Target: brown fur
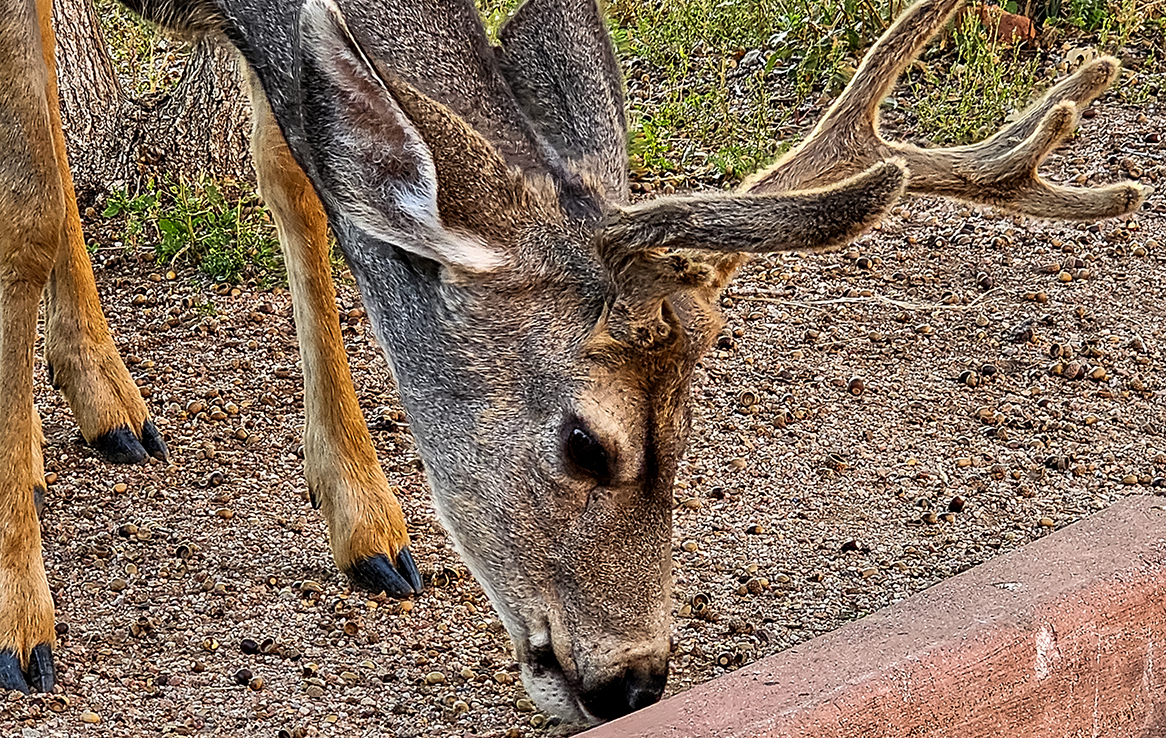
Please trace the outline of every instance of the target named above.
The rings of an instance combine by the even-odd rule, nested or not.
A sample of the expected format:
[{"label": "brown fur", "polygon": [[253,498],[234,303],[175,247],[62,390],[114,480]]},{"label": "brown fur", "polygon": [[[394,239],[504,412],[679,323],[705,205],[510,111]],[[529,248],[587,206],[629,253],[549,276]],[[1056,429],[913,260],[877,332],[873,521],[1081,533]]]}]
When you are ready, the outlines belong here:
[{"label": "brown fur", "polygon": [[315,191],[291,156],[260,87],[252,83],[254,127],[252,146],[262,194],[271,210],[276,223],[288,273],[303,364],[305,387],[305,471],[310,493],[328,520],[333,556],[342,570],[361,560],[383,553],[394,556],[409,543],[403,513],[379,464],[356,397],[336,315],[326,217]]},{"label": "brown fur", "polygon": [[60,177],[65,200],[65,232],[46,291],[46,358],[53,370],[53,382],[64,394],[75,416],[84,438],[91,442],[114,429],[127,427],[139,435],[149,413],[137,387],[130,376],[114,346],[106,320],[102,312],[91,266],[86,251],[61,124],[54,56],[55,36],[51,25],[48,0],[39,0],[38,5],[41,31],[49,73],[49,112],[53,147],[58,152]]},{"label": "brown fur", "polygon": [[[0,648],[14,652],[25,665],[33,646],[54,642],[53,607],[41,555],[39,525],[34,504],[34,488],[43,484],[40,427],[33,404],[33,352],[40,295],[66,231],[66,188],[63,181],[63,148],[56,147],[53,133],[56,87],[51,66],[53,40],[47,1],[34,10],[30,1],[0,22],[0,57],[7,67],[0,76],[0,93],[7,99],[0,123],[6,130],[0,141],[0,244],[0,422],[0,604]],[[26,28],[40,32],[32,39],[21,39]]]}]

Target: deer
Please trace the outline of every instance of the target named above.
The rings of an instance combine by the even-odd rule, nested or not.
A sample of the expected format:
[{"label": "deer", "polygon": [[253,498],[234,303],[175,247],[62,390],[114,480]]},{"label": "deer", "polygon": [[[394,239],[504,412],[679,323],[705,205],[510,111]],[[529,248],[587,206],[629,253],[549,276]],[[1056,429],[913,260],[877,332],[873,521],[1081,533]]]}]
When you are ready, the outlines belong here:
[{"label": "deer", "polygon": [[[1091,221],[1134,213],[1151,190],[1131,181],[1094,188],[1065,187],[1042,179],[1037,167],[1074,130],[1081,111],[1119,77],[1119,63],[1108,56],[1086,65],[992,137],[971,146],[931,148],[886,140],[879,132],[879,104],[906,68],[961,5],[961,0],[921,0],[901,15],[871,49],[847,87],[804,141],[733,191],[671,196],[629,203],[624,83],[598,0],[525,0],[491,43],[471,0],[124,0],[138,14],[184,35],[222,34],[246,60],[254,109],[253,148],[259,190],[273,214],[285,257],[304,374],[304,467],[311,500],[326,518],[334,561],[358,588],[404,598],[423,589],[401,509],[377,460],[352,384],[338,325],[326,234],[331,228],[350,267],[405,406],[439,518],[508,631],[526,690],[542,711],[578,724],[609,720],[657,701],[665,690],[669,658],[672,486],[689,435],[693,370],[720,329],[719,295],[751,254],[836,249],[876,224],[904,194],[931,194],[1041,218]],[[40,425],[33,403],[34,342],[42,293],[45,305],[45,359],[87,442],[114,464],[167,457],[166,445],[114,347],[85,253],[61,129],[48,0],[11,0],[0,22],[2,264],[0,289],[0,688],[25,691],[54,689],[54,611],[42,559],[38,515],[44,489]]]}]

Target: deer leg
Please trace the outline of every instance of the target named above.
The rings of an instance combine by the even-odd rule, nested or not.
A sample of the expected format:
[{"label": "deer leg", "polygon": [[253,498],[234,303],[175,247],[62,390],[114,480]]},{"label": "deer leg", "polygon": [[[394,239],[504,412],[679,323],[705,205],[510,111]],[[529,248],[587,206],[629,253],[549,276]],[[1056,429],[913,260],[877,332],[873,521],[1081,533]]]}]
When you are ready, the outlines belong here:
[{"label": "deer leg", "polygon": [[[44,492],[40,426],[33,402],[33,365],[39,299],[64,232],[66,203],[48,110],[56,96],[45,61],[52,51],[40,34],[34,4],[26,1],[0,18],[0,124],[0,234],[0,484],[0,689],[49,691],[54,687],[52,652],[54,637],[53,604],[44,568],[36,505]],[[41,32],[47,24],[48,2],[40,10]]]},{"label": "deer leg", "polygon": [[330,264],[326,214],[311,184],[292,156],[257,80],[251,79],[254,122],[252,147],[260,190],[275,219],[288,273],[305,381],[305,473],[313,505],[324,511],[335,562],[357,585],[373,591],[399,596],[421,591],[420,576],[407,547],[408,536],[402,510],[380,466],[356,397],[341,336]]},{"label": "deer leg", "polygon": [[[169,458],[166,445],[150,417],[146,404],[119,355],[101,307],[91,265],[85,248],[61,124],[54,63],[51,52],[48,56],[49,72],[48,111],[58,160],[62,191],[66,202],[64,230],[46,292],[45,355],[51,381],[63,393],[73,412],[85,441],[112,463],[140,463],[150,456],[163,460]],[[41,24],[45,48],[53,48],[53,31],[46,18]]]}]

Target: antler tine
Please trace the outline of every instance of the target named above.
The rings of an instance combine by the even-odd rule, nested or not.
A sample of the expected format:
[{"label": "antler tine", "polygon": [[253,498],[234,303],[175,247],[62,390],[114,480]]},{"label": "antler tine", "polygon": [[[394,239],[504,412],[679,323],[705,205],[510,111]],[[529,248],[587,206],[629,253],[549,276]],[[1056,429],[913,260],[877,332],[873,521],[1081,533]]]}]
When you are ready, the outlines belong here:
[{"label": "antler tine", "polygon": [[1153,189],[1129,182],[1101,188],[1073,188],[1051,184],[1040,177],[1036,170],[1048,153],[1073,132],[1080,111],[1116,80],[1121,68],[1115,59],[1102,57],[1053,88],[1018,120],[983,142],[967,146],[933,149],[887,141],[878,134],[877,108],[899,75],[962,0],[926,0],[910,8],[869,52],[850,85],[804,143],[772,167],[747,180],[742,189],[751,192],[777,191],[824,185],[849,175],[883,158],[902,157],[911,174],[906,191],[918,194],[933,194],[990,205],[1037,217],[1076,220],[1095,220],[1133,212]]},{"label": "antler tine", "polygon": [[900,75],[961,5],[964,0],[923,0],[908,8],[868,52],[847,87],[805,141],[772,166],[748,178],[741,189],[748,192],[789,191],[828,185],[864,170],[872,164],[892,156],[886,143],[877,133],[879,104],[887,96]]},{"label": "antler tine", "polygon": [[716,293],[741,263],[745,254],[793,250],[828,250],[847,242],[879,220],[904,191],[908,173],[900,160],[883,161],[854,177],[823,190],[768,194],[726,194],[661,198],[613,211],[596,240],[597,252],[614,280],[615,296],[608,318],[608,331],[616,340],[645,348],[662,342],[671,335],[672,326],[662,304],[669,295],[682,290],[705,290],[707,295]]}]

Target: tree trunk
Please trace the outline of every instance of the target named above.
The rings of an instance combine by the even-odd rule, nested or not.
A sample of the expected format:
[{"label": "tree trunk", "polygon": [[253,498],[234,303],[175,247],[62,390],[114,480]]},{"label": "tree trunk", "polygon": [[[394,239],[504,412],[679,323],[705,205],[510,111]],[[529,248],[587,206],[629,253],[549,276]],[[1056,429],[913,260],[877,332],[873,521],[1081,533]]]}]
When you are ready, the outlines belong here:
[{"label": "tree trunk", "polygon": [[242,61],[223,39],[210,36],[198,41],[174,89],[132,100],[121,87],[90,0],[54,0],[54,21],[57,37],[56,54],[63,123],[71,166],[80,202],[89,203],[97,194],[113,189],[135,190],[147,177],[197,178],[201,173],[216,179],[254,179],[249,150],[250,112]]}]

